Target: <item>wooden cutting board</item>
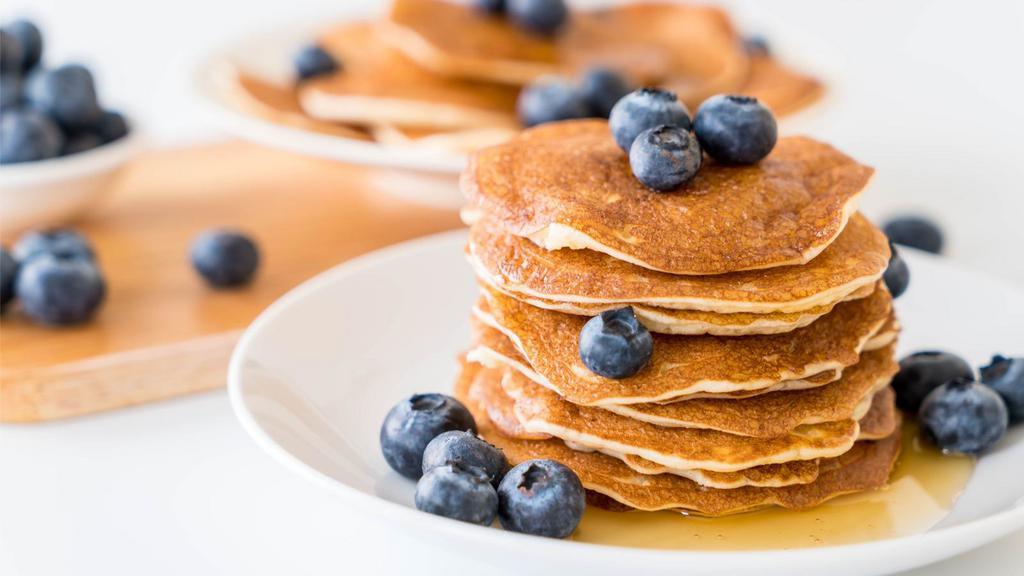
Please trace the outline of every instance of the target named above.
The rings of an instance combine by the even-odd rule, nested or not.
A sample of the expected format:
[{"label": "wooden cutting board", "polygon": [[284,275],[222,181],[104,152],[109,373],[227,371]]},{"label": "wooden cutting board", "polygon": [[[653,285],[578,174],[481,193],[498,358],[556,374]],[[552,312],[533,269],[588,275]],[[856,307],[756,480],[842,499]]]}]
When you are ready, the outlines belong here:
[{"label": "wooden cutting board", "polygon": [[[381,191],[381,182],[395,173],[296,156],[241,143],[227,143],[147,154],[130,165],[110,194],[109,202],[76,226],[92,240],[108,283],[108,298],[94,322],[76,328],[49,328],[31,325],[14,305],[0,320],[0,422],[30,422],[67,417],[154,401],[224,386],[229,356],[242,330],[271,302],[306,279],[345,260],[386,245],[459,226],[456,211],[408,203]],[[262,265],[253,284],[242,290],[218,291],[208,288],[191,268],[188,255],[191,240],[200,232],[211,227],[233,227],[246,231],[260,244]],[[436,176],[423,186],[457,186],[455,179],[439,182]],[[2,238],[8,246],[15,238]]]}]

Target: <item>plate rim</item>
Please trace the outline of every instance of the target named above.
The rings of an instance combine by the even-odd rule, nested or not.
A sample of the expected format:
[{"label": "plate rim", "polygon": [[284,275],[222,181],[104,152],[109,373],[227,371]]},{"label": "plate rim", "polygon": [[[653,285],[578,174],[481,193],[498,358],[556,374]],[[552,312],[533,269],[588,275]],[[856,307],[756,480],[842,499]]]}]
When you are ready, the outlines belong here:
[{"label": "plate rim", "polygon": [[[811,560],[834,562],[839,557],[855,559],[865,554],[898,550],[907,551],[907,546],[927,547],[933,552],[942,550],[924,562],[908,561],[914,554],[904,554],[904,564],[893,565],[896,571],[932,564],[992,541],[1024,527],[1024,505],[953,526],[937,528],[918,534],[850,544],[791,549],[719,551],[651,549],[534,537],[500,529],[487,528],[428,514],[362,491],[326,475],[289,452],[264,430],[246,404],[243,377],[248,349],[268,323],[310,294],[405,254],[431,250],[466,238],[466,230],[460,229],[425,236],[366,253],[321,272],[286,293],[261,312],[244,332],[232,353],[228,373],[228,394],[232,410],[242,427],[253,441],[276,461],[295,473],[343,498],[348,503],[366,512],[381,515],[402,523],[470,541],[497,545],[521,543],[552,553],[562,553],[574,550],[613,555],[616,562],[679,562],[689,558],[707,562],[714,560],[719,568],[753,567],[764,561]],[[981,272],[971,271],[939,257],[901,246],[901,251],[910,255],[910,260],[931,260],[949,268],[986,278],[1024,297],[1018,288],[1005,281]]]}]

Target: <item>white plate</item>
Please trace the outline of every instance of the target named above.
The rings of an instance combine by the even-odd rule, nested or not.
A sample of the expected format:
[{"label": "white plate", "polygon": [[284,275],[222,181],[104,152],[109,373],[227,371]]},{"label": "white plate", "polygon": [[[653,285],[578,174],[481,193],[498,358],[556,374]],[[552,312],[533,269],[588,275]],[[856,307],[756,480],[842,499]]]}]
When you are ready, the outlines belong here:
[{"label": "white plate", "polygon": [[[384,415],[394,402],[414,392],[450,391],[455,373],[455,357],[468,343],[468,313],[477,289],[463,257],[464,232],[452,232],[387,249],[334,268],[292,291],[265,311],[246,332],[232,357],[228,386],[236,414],[255,442],[293,472],[329,488],[356,513],[370,515],[433,545],[443,546],[482,561],[501,564],[514,552],[518,574],[730,574],[748,570],[762,575],[819,573],[831,576],[885,574],[935,562],[986,543],[1024,525],[1024,428],[1015,429],[992,454],[985,455],[952,513],[935,529],[920,535],[853,545],[810,549],[724,553],[642,550],[537,538],[462,523],[418,512],[412,506],[413,483],[390,471],[379,452],[377,431]],[[902,323],[901,351],[934,346],[958,352],[975,364],[984,363],[993,352],[1020,354],[1024,349],[1024,294],[984,276],[959,270],[938,259],[905,250],[912,272],[911,288],[897,303]],[[346,565],[339,548],[338,567]]]}]

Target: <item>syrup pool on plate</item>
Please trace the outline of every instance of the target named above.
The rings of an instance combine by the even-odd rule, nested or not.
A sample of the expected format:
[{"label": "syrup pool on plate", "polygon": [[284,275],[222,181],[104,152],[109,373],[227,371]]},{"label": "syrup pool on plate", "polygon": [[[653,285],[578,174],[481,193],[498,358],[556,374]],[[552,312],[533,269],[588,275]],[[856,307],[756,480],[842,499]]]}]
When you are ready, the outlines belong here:
[{"label": "syrup pool on plate", "polygon": [[945,455],[919,441],[916,424],[905,424],[902,433],[902,452],[888,486],[881,490],[839,497],[814,508],[803,510],[771,509],[720,518],[693,517],[671,512],[610,512],[589,506],[574,537],[575,541],[644,548],[695,550],[740,550],[797,548],[846,544],[905,536],[923,532],[934,526],[946,516],[966,484],[974,468],[974,460],[968,457]]}]

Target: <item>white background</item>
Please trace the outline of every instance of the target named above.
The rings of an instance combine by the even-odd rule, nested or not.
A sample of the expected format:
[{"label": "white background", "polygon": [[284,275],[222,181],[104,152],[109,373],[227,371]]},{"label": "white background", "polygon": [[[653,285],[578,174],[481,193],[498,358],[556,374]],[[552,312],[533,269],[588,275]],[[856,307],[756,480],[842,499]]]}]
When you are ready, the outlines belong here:
[{"label": "white background", "polygon": [[[0,428],[0,575],[126,574],[345,574],[419,572],[440,562],[443,552],[427,550],[375,526],[351,525],[343,509],[316,488],[292,477],[251,445],[233,419],[222,392],[163,404],[51,425]],[[875,188],[865,197],[865,211],[879,218],[907,210],[932,215],[946,230],[950,258],[1024,285],[1024,161],[1021,57],[1024,53],[1024,2],[867,1],[724,1],[745,29],[767,33],[779,53],[827,77],[829,96],[815,108],[785,122],[784,132],[809,132],[832,142],[878,169]],[[71,58],[90,64],[97,71],[103,96],[112,104],[130,109],[159,145],[178,145],[219,136],[204,125],[189,90],[191,67],[198,58],[242,33],[271,29],[279,23],[323,19],[374,3],[334,0],[244,1],[6,0],[0,15],[29,14],[45,24],[50,62]],[[1007,574],[1010,560],[1018,561],[1024,533],[924,574]],[[469,572],[473,567],[448,564],[448,571]]]}]

